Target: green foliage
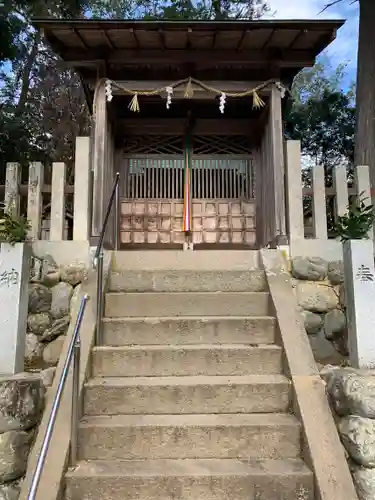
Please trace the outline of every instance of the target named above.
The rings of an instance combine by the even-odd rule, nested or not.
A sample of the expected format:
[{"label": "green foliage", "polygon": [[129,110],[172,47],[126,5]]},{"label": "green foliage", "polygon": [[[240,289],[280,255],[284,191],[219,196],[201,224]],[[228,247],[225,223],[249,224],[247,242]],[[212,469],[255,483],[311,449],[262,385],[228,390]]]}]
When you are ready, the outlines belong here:
[{"label": "green foliage", "polygon": [[302,153],[310,158],[314,164],[324,165],[328,176],[335,165],[344,162],[351,166],[354,160],[355,108],[353,86],[346,91],[342,91],[343,81],[345,77],[344,66],[340,66],[334,70],[327,64],[320,62],[313,67],[302,71],[297,76],[292,86],[291,99],[287,102],[284,115],[285,123],[285,133],[287,138],[300,140]]},{"label": "green foliage", "polygon": [[343,216],[338,217],[335,227],[336,232],[342,241],[364,239],[368,239],[368,234],[373,225],[375,218],[375,210],[372,204],[365,204],[366,198],[363,198],[363,192],[353,203],[348,206],[348,212]]},{"label": "green foliage", "polygon": [[122,19],[136,19],[199,20],[228,19],[258,19],[269,10],[266,0],[199,0],[195,1],[189,0],[154,0],[151,2],[147,0],[92,0],[89,4],[90,13],[93,18]]},{"label": "green foliage", "polygon": [[0,221],[0,241],[12,244],[25,242],[28,237],[28,232],[30,229],[30,224],[26,217],[20,216],[15,216],[5,211]]}]

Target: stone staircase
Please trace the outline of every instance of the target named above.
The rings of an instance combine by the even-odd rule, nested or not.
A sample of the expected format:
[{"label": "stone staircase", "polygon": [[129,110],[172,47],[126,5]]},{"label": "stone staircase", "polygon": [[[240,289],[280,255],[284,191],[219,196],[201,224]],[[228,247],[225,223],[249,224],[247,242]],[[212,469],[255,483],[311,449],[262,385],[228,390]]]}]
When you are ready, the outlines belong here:
[{"label": "stone staircase", "polygon": [[164,252],[120,252],[115,256],[105,306],[105,320],[102,345],[92,348],[92,376],[86,383],[84,395],[84,414],[80,424],[78,465],[66,474],[66,500],[314,500],[314,476],[301,459],[302,427],[292,412],[292,388],[290,380],[283,372],[283,350],[278,341],[276,319],[270,315],[270,300],[264,272],[260,269],[258,252]]}]

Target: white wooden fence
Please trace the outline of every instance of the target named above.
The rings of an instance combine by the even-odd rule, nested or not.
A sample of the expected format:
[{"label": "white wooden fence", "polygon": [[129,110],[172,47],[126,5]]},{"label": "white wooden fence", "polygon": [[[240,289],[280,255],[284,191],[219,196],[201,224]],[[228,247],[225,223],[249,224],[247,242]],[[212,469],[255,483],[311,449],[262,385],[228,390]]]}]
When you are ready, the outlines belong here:
[{"label": "white wooden fence", "polygon": [[[66,167],[64,163],[53,163],[51,185],[44,185],[44,166],[40,163],[30,163],[28,183],[24,186],[20,182],[21,169],[18,163],[7,163],[5,187],[3,187],[5,208],[15,214],[20,214],[20,196],[27,196],[27,217],[31,225],[30,238],[34,240],[45,239],[60,241],[68,238],[67,217],[73,217],[73,230],[72,239],[76,241],[88,241],[90,233],[92,179],[90,173],[90,139],[86,137],[77,137],[74,170],[75,185],[66,185]],[[349,197],[363,192],[365,198],[370,198],[369,170],[367,166],[359,166],[355,168],[354,182],[348,187],[346,167],[341,165],[333,170],[333,186],[329,188],[325,187],[324,168],[319,166],[312,169],[311,187],[307,188],[302,185],[301,154],[299,141],[286,141],[286,160],[285,164],[286,208],[290,256],[320,256],[329,260],[342,259],[341,241],[329,237],[327,222],[326,200],[334,198],[334,216],[346,214]],[[303,203],[304,196],[311,197],[312,216],[310,226],[305,221]],[[43,219],[42,208],[43,194],[51,195],[50,216]],[[66,196],[73,196],[73,214],[66,214]]]},{"label": "white wooden fence", "polygon": [[[357,166],[354,170],[354,181],[348,188],[346,165],[339,165],[333,169],[333,186],[328,189],[325,185],[324,166],[317,166],[312,169],[311,188],[304,188],[302,181],[301,158],[300,141],[286,141],[286,192],[287,216],[290,256],[319,256],[328,260],[338,260],[342,258],[341,242],[334,238],[329,238],[327,220],[327,200],[333,197],[334,205],[334,218],[346,214],[350,196],[362,194],[371,204],[371,196],[369,172],[368,166]],[[310,228],[304,215],[303,200],[305,195],[312,198],[312,214]],[[370,238],[373,239],[373,231]]]},{"label": "white wooden fence", "polygon": [[[6,168],[6,177],[4,189],[4,198],[5,210],[15,215],[20,215],[21,196],[27,196],[27,217],[31,226],[29,237],[33,240],[48,239],[52,241],[59,241],[68,239],[68,218],[73,216],[73,232],[72,239],[78,241],[87,241],[89,236],[90,190],[89,137],[77,137],[76,142],[74,173],[74,185],[66,185],[66,164],[57,162],[52,164],[52,180],[51,185],[44,184],[44,165],[39,162],[30,163],[28,171],[28,184],[21,184],[21,166],[17,163],[7,163]],[[44,218],[43,209],[43,194],[50,194],[50,208],[48,216]],[[67,214],[66,209],[66,196],[73,196],[73,214]]]}]

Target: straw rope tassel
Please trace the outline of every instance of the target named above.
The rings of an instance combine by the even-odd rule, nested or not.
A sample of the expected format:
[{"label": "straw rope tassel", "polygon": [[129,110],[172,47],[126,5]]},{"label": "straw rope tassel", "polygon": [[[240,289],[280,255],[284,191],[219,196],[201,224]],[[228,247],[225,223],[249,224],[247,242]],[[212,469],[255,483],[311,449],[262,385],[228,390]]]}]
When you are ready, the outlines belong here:
[{"label": "straw rope tassel", "polygon": [[190,149],[188,143],[185,150],[185,167],[184,190],[184,201],[183,224],[183,231],[186,233],[190,233],[192,230],[192,209],[191,186],[191,168],[190,164],[191,160]]},{"label": "straw rope tassel", "polygon": [[265,103],[261,98],[258,93],[254,90],[253,93],[253,108],[258,109],[265,106]]},{"label": "straw rope tassel", "polygon": [[129,105],[129,109],[134,112],[140,112],[140,110],[138,98],[138,95],[139,94],[135,93]]}]

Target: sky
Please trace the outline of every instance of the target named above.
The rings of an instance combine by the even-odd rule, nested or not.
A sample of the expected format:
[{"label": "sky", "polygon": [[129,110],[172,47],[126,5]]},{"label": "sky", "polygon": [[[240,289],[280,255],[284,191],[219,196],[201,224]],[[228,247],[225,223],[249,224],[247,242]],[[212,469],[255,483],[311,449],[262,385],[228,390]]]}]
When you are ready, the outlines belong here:
[{"label": "sky", "polygon": [[348,83],[355,80],[358,37],[358,26],[359,10],[358,3],[353,3],[352,0],[343,0],[338,4],[319,14],[330,0],[268,0],[272,11],[266,16],[276,19],[342,19],[346,20],[345,25],[338,31],[337,38],[324,52],[324,55],[328,57],[332,66],[336,67],[341,63],[347,63],[347,79]]}]

